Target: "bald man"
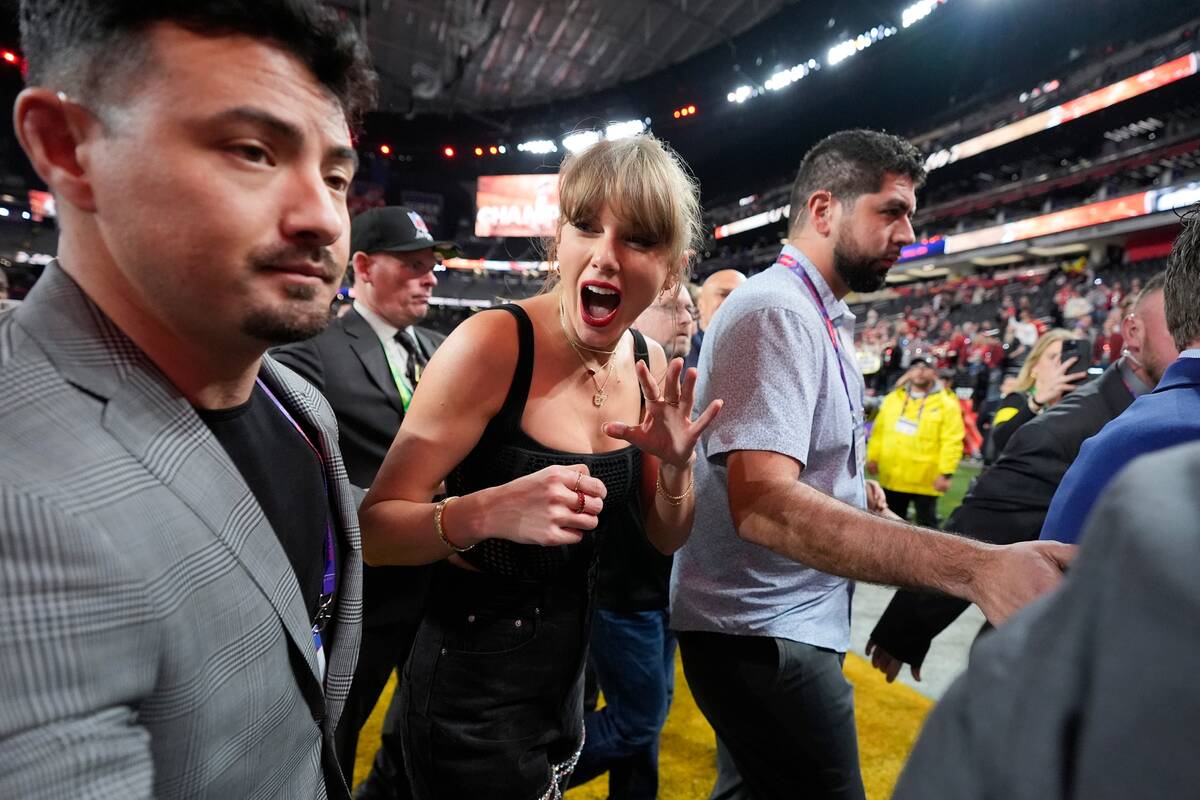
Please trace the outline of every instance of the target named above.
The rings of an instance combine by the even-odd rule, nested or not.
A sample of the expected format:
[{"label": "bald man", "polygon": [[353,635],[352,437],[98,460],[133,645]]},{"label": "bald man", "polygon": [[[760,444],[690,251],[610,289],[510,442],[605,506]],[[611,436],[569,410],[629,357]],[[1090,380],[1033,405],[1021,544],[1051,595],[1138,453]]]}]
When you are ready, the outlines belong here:
[{"label": "bald man", "polygon": [[730,293],[747,279],[743,273],[732,269],[716,271],[704,281],[697,304],[700,316],[699,329],[693,336],[691,350],[686,359],[686,366],[691,367],[697,366],[704,334],[714,314]]}]

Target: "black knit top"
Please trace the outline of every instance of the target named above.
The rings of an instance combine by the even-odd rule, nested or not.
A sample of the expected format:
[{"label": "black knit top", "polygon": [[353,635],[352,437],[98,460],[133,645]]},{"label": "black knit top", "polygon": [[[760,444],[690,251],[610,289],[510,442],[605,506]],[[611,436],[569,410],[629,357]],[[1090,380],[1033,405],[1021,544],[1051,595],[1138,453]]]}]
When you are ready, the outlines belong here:
[{"label": "black knit top", "polygon": [[[641,525],[640,498],[642,452],[632,445],[615,451],[598,454],[569,453],[542,445],[522,430],[521,421],[533,375],[534,335],[532,323],[525,311],[515,304],[497,307],[513,315],[517,322],[519,351],[512,382],[502,408],[489,423],[476,446],[446,479],[449,494],[462,495],[502,484],[552,465],[587,465],[590,475],[604,482],[608,493],[595,530],[586,533],[578,544],[555,546],[542,546],[516,543],[505,539],[484,539],[460,557],[483,572],[523,579],[545,579],[576,570],[585,571],[594,566],[601,538],[616,525]],[[633,330],[636,359],[649,363],[645,340],[638,331]]]}]

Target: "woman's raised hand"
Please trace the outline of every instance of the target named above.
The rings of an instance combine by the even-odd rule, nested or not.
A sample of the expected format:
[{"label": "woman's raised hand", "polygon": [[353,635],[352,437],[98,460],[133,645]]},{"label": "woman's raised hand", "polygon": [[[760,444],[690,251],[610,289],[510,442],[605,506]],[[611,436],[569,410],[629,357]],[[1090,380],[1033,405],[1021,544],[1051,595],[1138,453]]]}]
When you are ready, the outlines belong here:
[{"label": "woman's raised hand", "polygon": [[722,400],[714,400],[694,421],[691,416],[698,371],[694,367],[685,371],[683,358],[676,358],[669,363],[661,396],[648,367],[640,360],[635,367],[646,403],[645,415],[638,426],[630,426],[616,421],[604,424],[604,432],[609,436],[629,442],[645,452],[672,466],[683,467],[690,463],[696,443],[704,430],[713,420],[723,404]]},{"label": "woman's raised hand", "polygon": [[1084,380],[1089,376],[1086,371],[1070,373],[1070,369],[1077,361],[1077,357],[1072,357],[1051,367],[1043,374],[1036,379],[1034,389],[1034,402],[1041,406],[1052,406],[1077,387],[1079,382]]}]

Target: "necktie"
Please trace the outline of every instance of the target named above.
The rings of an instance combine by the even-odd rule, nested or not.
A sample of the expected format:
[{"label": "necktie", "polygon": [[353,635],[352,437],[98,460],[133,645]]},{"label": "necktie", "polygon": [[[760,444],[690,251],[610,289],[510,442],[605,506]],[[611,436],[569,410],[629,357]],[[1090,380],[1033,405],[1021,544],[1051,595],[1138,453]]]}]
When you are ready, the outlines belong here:
[{"label": "necktie", "polygon": [[416,386],[420,376],[420,371],[426,361],[422,355],[416,341],[406,328],[397,332],[394,338],[399,345],[406,351],[407,355],[403,377],[407,385],[408,392],[401,392],[405,400],[404,404],[406,408],[410,397]]}]

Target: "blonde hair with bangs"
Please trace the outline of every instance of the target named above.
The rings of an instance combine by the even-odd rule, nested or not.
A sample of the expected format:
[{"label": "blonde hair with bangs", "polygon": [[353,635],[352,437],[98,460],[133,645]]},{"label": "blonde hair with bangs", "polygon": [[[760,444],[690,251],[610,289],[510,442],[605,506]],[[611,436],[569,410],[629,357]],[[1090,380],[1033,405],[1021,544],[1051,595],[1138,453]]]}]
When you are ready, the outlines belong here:
[{"label": "blonde hair with bangs", "polygon": [[[582,152],[565,157],[559,172],[559,231],[564,224],[584,221],[596,215],[605,204],[619,218],[666,251],[670,275],[666,288],[677,285],[685,278],[691,257],[700,247],[702,235],[698,184],[682,160],[665,144],[649,133],[616,140],[598,142]],[[548,262],[557,261],[556,242],[552,238],[545,243]]]},{"label": "blonde hair with bangs", "polygon": [[1068,341],[1075,338],[1071,332],[1061,328],[1056,328],[1048,331],[1039,338],[1024,362],[1018,374],[1016,391],[1025,392],[1032,388],[1035,381],[1032,371],[1051,344],[1057,341]]}]

